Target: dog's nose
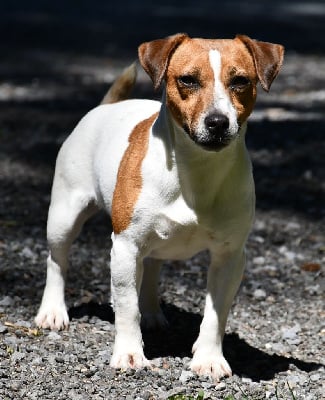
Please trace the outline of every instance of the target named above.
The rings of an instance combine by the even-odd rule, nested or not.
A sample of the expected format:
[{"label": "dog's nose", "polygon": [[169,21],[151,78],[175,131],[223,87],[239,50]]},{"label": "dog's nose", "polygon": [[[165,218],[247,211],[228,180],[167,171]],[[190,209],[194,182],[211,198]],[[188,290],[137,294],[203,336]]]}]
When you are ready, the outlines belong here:
[{"label": "dog's nose", "polygon": [[229,121],[228,117],[223,114],[219,113],[215,113],[208,115],[205,119],[205,125],[210,134],[215,135],[222,137],[226,131],[229,127]]}]

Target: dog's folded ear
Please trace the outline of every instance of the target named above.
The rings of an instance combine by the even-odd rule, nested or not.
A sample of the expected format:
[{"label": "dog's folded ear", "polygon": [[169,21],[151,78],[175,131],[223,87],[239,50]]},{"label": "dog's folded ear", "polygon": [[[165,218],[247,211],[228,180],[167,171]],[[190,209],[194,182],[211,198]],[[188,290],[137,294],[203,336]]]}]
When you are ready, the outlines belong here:
[{"label": "dog's folded ear", "polygon": [[265,91],[269,91],[270,88],[273,81],[279,72],[283,61],[284,53],[284,48],[282,45],[265,42],[254,40],[244,35],[237,35],[236,38],[243,42],[251,54],[253,58],[258,78],[262,87]]},{"label": "dog's folded ear", "polygon": [[185,33],[180,33],[169,37],[162,39],[155,40],[141,44],[138,49],[138,53],[140,62],[142,66],[151,78],[153,82],[155,90],[159,88],[165,76],[166,71],[171,57],[176,48],[188,37]]}]

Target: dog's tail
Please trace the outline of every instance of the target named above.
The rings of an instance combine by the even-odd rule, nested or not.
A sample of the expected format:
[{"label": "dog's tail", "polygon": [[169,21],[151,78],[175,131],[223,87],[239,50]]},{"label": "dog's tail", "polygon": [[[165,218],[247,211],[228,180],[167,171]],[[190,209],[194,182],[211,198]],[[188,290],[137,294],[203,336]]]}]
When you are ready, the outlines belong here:
[{"label": "dog's tail", "polygon": [[100,104],[108,104],[117,102],[128,99],[133,88],[135,84],[137,75],[136,63],[133,63],[128,67],[123,70],[120,76],[118,76],[104,97]]}]

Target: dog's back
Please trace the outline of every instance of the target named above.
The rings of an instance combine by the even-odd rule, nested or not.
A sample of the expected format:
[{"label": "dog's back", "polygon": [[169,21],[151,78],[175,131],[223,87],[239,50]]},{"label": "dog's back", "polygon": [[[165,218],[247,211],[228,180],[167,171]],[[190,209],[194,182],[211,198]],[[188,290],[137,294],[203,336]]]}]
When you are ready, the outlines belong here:
[{"label": "dog's back", "polygon": [[[110,213],[111,207],[111,196],[104,201],[102,191],[113,194],[118,168],[122,157],[129,144],[129,137],[133,127],[142,120],[159,111],[161,103],[153,100],[136,99],[128,100],[135,83],[137,74],[135,64],[132,64],[122,72],[113,83],[104,97],[100,105],[88,112],[81,120],[62,145],[57,158],[52,194],[52,201],[57,202],[56,193],[60,193],[62,189],[70,191],[77,187],[78,197],[84,192],[85,200],[95,204],[100,208],[105,207]],[[105,171],[104,177],[102,171]]]}]

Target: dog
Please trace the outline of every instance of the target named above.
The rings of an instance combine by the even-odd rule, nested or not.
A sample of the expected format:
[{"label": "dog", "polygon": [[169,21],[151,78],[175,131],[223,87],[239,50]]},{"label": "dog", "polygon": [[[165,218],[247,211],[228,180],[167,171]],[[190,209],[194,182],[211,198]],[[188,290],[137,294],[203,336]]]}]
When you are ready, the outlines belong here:
[{"label": "dog", "polygon": [[246,122],[254,107],[258,81],[265,91],[269,90],[282,65],[284,49],[281,45],[258,41],[239,34],[233,39],[209,39],[191,38],[186,34],[181,33],[141,44],[138,50],[140,63],[151,79],[155,89],[164,86],[162,102],[143,99],[124,99],[128,87],[133,85],[132,72],[128,71],[116,81],[103,104],[90,111],[80,122],[61,147],[57,159],[48,218],[47,235],[50,253],[47,262],[47,278],[41,305],[35,322],[41,328],[64,329],[69,322],[64,296],[65,278],[68,266],[68,251],[85,221],[101,209],[105,209],[112,218],[111,281],[116,333],[111,366],[117,368],[141,368],[151,365],[144,355],[140,321],[149,328],[165,327],[166,320],[159,306],[157,288],[160,268],[163,260],[188,258],[203,250],[208,250],[210,255],[205,308],[198,338],[194,344],[190,369],[199,374],[212,376],[216,381],[231,374],[231,368],[223,356],[222,343],[228,313],[241,281],[245,263],[245,244],[254,219],[255,196],[251,162],[245,144]]}]

